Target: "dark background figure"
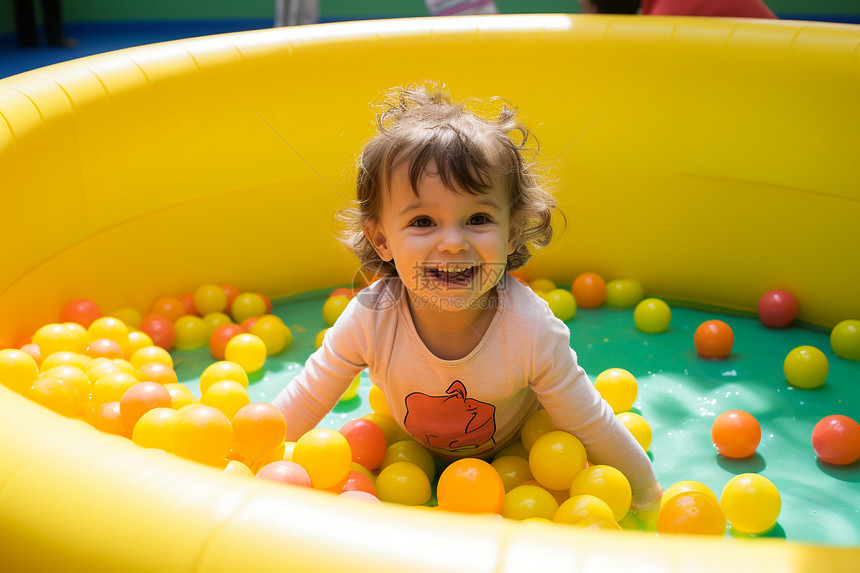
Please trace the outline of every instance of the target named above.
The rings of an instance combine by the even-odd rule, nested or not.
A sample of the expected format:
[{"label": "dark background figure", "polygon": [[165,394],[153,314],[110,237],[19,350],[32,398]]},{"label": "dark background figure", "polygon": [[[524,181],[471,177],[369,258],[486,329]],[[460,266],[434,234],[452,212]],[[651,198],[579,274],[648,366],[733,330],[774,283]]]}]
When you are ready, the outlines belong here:
[{"label": "dark background figure", "polygon": [[[58,47],[75,47],[78,43],[74,39],[64,36],[63,31],[62,8],[59,0],[41,0],[42,13],[47,41],[48,45]],[[35,0],[15,0],[16,27],[18,36],[18,42],[21,47],[35,47],[40,45],[35,10]]]},{"label": "dark background figure", "polygon": [[620,14],[669,15],[709,16],[718,17],[777,18],[762,0],[585,0],[579,0],[581,11],[585,13]]}]

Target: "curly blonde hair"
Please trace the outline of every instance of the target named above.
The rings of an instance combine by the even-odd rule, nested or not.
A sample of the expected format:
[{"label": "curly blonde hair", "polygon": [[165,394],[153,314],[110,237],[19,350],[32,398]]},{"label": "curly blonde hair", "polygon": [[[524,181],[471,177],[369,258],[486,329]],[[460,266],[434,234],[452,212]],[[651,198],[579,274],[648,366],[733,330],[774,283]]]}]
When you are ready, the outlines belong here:
[{"label": "curly blonde hair", "polygon": [[[548,245],[553,235],[551,220],[553,211],[558,210],[555,198],[542,188],[535,161],[525,161],[523,153],[533,149],[535,156],[540,146],[524,124],[516,119],[517,110],[499,98],[493,98],[486,103],[475,100],[469,102],[485,105],[501,103],[497,117],[487,119],[468,109],[464,102],[454,102],[444,87],[430,82],[391,89],[384,94],[376,120],[377,133],[363,148],[359,157],[357,179],[357,199],[352,206],[338,212],[338,217],[346,226],[340,240],[355,252],[361,263],[361,272],[376,276],[394,276],[396,272],[393,262],[381,260],[362,230],[378,219],[382,206],[382,192],[387,189],[391,172],[406,161],[411,187],[417,196],[419,182],[432,162],[436,165],[434,173],[449,189],[460,189],[473,194],[486,193],[498,176],[506,179],[509,192],[511,235],[514,249],[507,259],[507,270],[514,270],[523,266],[532,256],[528,244],[540,248]],[[529,139],[536,141],[533,148],[528,147]]]}]

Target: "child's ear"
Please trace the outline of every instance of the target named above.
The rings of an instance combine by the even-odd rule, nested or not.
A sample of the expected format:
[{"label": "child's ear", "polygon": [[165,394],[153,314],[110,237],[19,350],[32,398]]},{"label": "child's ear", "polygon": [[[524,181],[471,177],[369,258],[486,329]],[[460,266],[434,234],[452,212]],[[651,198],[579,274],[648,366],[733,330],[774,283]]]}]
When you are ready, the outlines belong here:
[{"label": "child's ear", "polygon": [[508,245],[508,256],[514,253],[517,247],[517,243],[519,238],[519,232],[515,226],[511,225],[509,232]]},{"label": "child's ear", "polygon": [[368,224],[363,229],[364,234],[376,252],[382,260],[387,261],[392,259],[391,251],[383,229],[377,225],[373,224]]}]

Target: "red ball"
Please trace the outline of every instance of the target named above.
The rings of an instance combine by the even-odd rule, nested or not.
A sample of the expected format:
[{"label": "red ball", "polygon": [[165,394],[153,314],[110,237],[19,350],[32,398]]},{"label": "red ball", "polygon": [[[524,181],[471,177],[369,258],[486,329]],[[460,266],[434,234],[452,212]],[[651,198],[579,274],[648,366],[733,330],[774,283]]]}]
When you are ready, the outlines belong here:
[{"label": "red ball", "polygon": [[795,320],[797,312],[797,301],[789,292],[782,290],[772,290],[765,293],[760,299],[758,305],[758,312],[761,322],[769,327],[776,328],[781,328],[789,325]]},{"label": "red ball", "polygon": [[719,320],[710,320],[702,323],[697,329],[694,335],[694,344],[700,356],[707,358],[725,358],[730,354],[734,341],[734,337],[733,332],[730,326],[724,322]]},{"label": "red ball", "polygon": [[761,436],[761,427],[753,415],[741,410],[728,410],[717,416],[712,425],[711,431],[712,443],[721,455],[730,458],[745,458],[753,455],[760,442]]},{"label": "red ball", "polygon": [[818,458],[829,464],[842,465],[852,464],[860,458],[860,424],[851,418],[843,415],[832,415],[824,418],[815,425],[812,434],[812,442],[813,448]]},{"label": "red ball", "polygon": [[171,349],[175,341],[176,335],[174,325],[169,319],[164,316],[156,314],[147,314],[142,318],[140,330],[149,335],[152,340],[154,345],[159,346],[167,350]]},{"label": "red ball", "polygon": [[347,475],[344,481],[338,484],[336,493],[341,493],[345,491],[362,491],[377,497],[377,491],[371,479],[363,473],[354,470],[350,470]]},{"label": "red ball", "polygon": [[377,468],[381,463],[386,451],[386,443],[385,434],[378,424],[364,418],[359,418],[346,423],[339,430],[349,444],[352,454],[352,461],[360,464],[371,471]]},{"label": "red ball", "polygon": [[225,349],[228,342],[237,335],[247,332],[242,326],[232,323],[219,325],[210,335],[209,348],[212,355],[219,360],[225,360]]},{"label": "red ball", "polygon": [[185,293],[178,297],[185,310],[185,315],[201,316],[197,310],[194,304],[194,293]]},{"label": "red ball", "polygon": [[227,298],[227,303],[225,308],[230,310],[233,300],[242,292],[236,286],[232,285],[220,285]]},{"label": "red ball", "polygon": [[76,299],[67,303],[60,312],[60,322],[73,322],[79,324],[87,329],[94,321],[102,316],[102,312],[96,303],[89,299]]}]

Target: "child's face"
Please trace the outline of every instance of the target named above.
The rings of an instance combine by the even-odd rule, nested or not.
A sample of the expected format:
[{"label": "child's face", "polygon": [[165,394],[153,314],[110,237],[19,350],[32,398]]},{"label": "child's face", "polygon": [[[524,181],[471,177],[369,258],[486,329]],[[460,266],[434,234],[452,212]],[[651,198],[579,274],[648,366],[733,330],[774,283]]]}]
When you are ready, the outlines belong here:
[{"label": "child's face", "polygon": [[[508,195],[501,180],[497,180],[489,192],[474,194],[464,191],[456,192],[445,186],[438,175],[426,175],[420,180],[418,197],[412,190],[408,175],[408,165],[402,164],[391,172],[389,193],[383,193],[383,205],[378,221],[364,231],[383,260],[392,260],[413,301],[423,301],[438,310],[460,310],[478,307],[504,274],[508,255],[512,252]],[[435,172],[435,164],[427,166],[430,173]]]}]

